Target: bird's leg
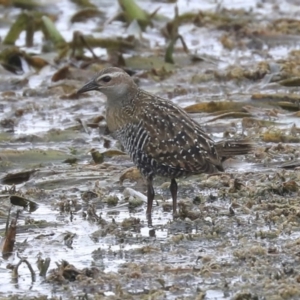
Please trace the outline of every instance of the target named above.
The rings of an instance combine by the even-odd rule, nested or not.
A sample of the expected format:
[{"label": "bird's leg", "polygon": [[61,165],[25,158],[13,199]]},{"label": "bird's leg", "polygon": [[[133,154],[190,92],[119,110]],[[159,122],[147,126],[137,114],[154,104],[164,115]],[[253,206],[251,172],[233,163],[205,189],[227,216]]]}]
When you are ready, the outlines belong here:
[{"label": "bird's leg", "polygon": [[177,192],[178,188],[176,180],[174,178],[171,180],[170,189],[173,202],[173,214],[175,215],[177,211]]},{"label": "bird's leg", "polygon": [[152,211],[152,207],[155,194],[153,186],[153,179],[154,178],[151,177],[147,178],[147,209],[146,214],[148,217],[151,216]]}]

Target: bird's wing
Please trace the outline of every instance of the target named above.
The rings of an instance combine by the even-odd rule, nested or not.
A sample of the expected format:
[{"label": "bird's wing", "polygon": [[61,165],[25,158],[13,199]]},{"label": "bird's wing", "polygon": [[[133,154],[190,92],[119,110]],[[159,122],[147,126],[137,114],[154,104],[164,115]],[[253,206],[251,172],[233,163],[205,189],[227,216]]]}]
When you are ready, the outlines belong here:
[{"label": "bird's wing", "polygon": [[151,157],[159,164],[167,165],[172,168],[181,170],[187,173],[212,173],[223,169],[222,165],[212,139],[201,129],[200,125],[190,118],[187,113],[168,100],[157,98],[153,102],[153,95],[148,94],[152,99],[147,100],[147,92],[143,96],[143,102],[140,106],[141,108],[139,112],[138,117],[142,123],[142,127],[147,131],[147,142],[144,143],[142,150],[147,156]]}]

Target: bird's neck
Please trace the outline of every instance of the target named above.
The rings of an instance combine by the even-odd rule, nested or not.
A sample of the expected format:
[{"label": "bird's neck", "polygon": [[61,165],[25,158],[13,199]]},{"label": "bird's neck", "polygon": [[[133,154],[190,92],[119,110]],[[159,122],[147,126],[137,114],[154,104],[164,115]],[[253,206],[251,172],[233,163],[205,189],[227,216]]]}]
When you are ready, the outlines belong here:
[{"label": "bird's neck", "polygon": [[106,112],[106,120],[108,128],[111,133],[121,129],[129,123],[134,121],[135,117],[136,105],[139,91],[138,89],[134,89],[129,91],[124,95],[124,94],[118,96],[118,99],[114,99],[114,101],[107,101]]}]

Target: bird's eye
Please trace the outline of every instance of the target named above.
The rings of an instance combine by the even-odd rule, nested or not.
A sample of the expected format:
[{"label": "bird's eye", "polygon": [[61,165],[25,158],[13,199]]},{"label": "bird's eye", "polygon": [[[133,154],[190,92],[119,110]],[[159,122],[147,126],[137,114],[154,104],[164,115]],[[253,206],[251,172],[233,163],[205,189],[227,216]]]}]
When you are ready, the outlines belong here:
[{"label": "bird's eye", "polygon": [[101,80],[102,81],[108,83],[111,79],[111,77],[109,76],[104,76],[106,77],[102,77]]}]

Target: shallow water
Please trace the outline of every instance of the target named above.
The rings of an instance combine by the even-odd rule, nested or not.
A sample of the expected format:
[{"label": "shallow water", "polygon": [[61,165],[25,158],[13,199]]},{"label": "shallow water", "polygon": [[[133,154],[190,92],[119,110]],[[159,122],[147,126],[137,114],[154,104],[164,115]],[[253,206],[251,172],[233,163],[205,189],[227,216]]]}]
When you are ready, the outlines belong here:
[{"label": "shallow water", "polygon": [[[119,182],[120,174],[132,164],[128,158],[105,158],[106,165],[94,165],[88,152],[92,148],[102,151],[106,150],[103,137],[98,128],[85,131],[75,118],[88,122],[95,116],[104,115],[105,98],[91,92],[91,97],[78,100],[60,99],[63,90],[47,94],[49,88],[60,85],[50,81],[58,67],[48,66],[35,74],[29,67],[23,75],[14,75],[1,68],[2,81],[28,78],[28,83],[15,89],[15,95],[1,98],[3,108],[0,112],[0,120],[14,118],[15,124],[13,133],[1,126],[0,154],[1,160],[10,164],[1,164],[0,175],[27,169],[37,170],[27,182],[15,185],[18,193],[38,203],[40,207],[34,212],[23,211],[19,219],[15,252],[9,260],[0,259],[0,296],[16,295],[25,296],[50,295],[72,299],[86,294],[95,295],[88,283],[56,284],[38,276],[33,284],[28,269],[21,264],[18,285],[11,280],[11,270],[6,269],[8,262],[15,264],[20,260],[15,253],[27,258],[37,274],[37,256],[52,258],[49,270],[54,270],[62,259],[79,269],[95,267],[112,277],[96,284],[104,296],[118,296],[116,286],[120,285],[133,299],[154,291],[163,291],[154,295],[152,299],[184,299],[194,299],[198,295],[200,299],[246,299],[233,297],[243,293],[268,299],[288,299],[299,296],[290,287],[298,282],[299,266],[296,251],[299,237],[298,204],[299,191],[280,194],[282,182],[299,181],[299,171],[275,169],[271,162],[286,161],[288,154],[297,158],[298,143],[289,143],[290,148],[266,158],[263,151],[255,157],[228,162],[227,174],[223,178],[201,175],[179,181],[182,210],[197,197],[201,198],[200,204],[187,210],[200,215],[194,220],[191,214],[183,215],[181,220],[174,220],[170,212],[164,212],[162,206],[171,201],[168,186],[162,179],[156,179],[157,204],[154,209],[152,227],[148,227],[144,204],[130,212],[123,195],[124,187],[129,187],[145,194],[145,187],[140,183],[126,181],[122,186]],[[139,80],[141,87],[172,100],[183,107],[204,101],[233,100],[252,106],[251,95],[263,89],[264,93],[290,92],[289,87],[265,85],[261,80],[200,82],[191,85],[191,78],[208,70],[212,72],[222,72],[232,65],[251,69],[267,59],[271,61],[286,59],[291,50],[299,50],[300,42],[292,36],[285,39],[263,41],[263,53],[244,47],[229,50],[223,47],[220,39],[224,32],[207,26],[197,27],[191,23],[180,26],[179,33],[183,35],[190,52],[208,58],[203,64],[188,65],[165,80],[155,81],[148,78]],[[177,2],[179,14],[199,10],[242,9],[253,12],[258,19],[268,21],[281,17],[299,19],[299,7],[288,2],[266,1],[263,5],[256,1],[181,1]],[[79,9],[67,0],[50,2],[59,13],[59,19],[55,24],[65,39],[71,41],[74,30],[106,37],[127,35],[127,28],[120,22],[106,23],[101,32],[94,33],[99,26],[94,20],[72,24],[68,20]],[[208,126],[220,125],[211,135],[217,140],[223,138],[225,129],[232,128],[240,135],[242,130],[242,118],[222,119],[209,124],[210,114],[201,113],[199,119]],[[143,55],[155,53],[153,49],[164,48],[166,43],[159,30],[165,23],[160,21],[158,25],[148,29],[142,36],[150,45]],[[151,12],[160,7],[159,14],[169,19],[174,17],[174,5],[150,1],[137,1],[142,8]],[[273,128],[289,131],[293,124],[299,127],[299,118],[285,113],[273,119],[279,123]],[[35,45],[30,49],[24,48],[25,34],[21,35],[16,45],[31,52],[41,53],[42,36],[41,32],[35,36]],[[105,11],[106,21],[118,11],[118,2],[101,1],[101,10]],[[116,207],[107,207],[104,198],[113,194],[120,199]],[[232,187],[234,179],[241,179],[243,187],[234,191],[227,191]],[[84,215],[92,206],[96,208],[97,221]],[[92,191],[99,196],[84,201],[82,194],[87,191]],[[76,165],[62,164],[64,160],[74,156],[79,159]],[[19,15],[20,9],[5,9],[12,19]],[[135,218],[137,223],[127,227],[121,222],[129,218]],[[31,97],[22,94],[29,88],[41,93]],[[107,51],[97,47],[95,54],[105,59]],[[1,212],[7,213],[10,201],[6,197]],[[18,109],[25,110],[21,118],[16,118],[14,112]],[[0,36],[6,36],[8,26],[0,27]],[[0,231],[4,233],[5,219],[1,215]],[[274,107],[261,106],[262,115]],[[7,185],[1,184],[2,194],[7,195]],[[258,146],[266,147],[266,143],[257,137]],[[187,93],[177,94],[176,88],[186,89]],[[70,246],[66,237],[74,235]],[[1,91],[6,92],[5,84],[0,83]],[[118,146],[113,139],[110,148]],[[261,120],[273,120],[271,115]],[[277,294],[282,298],[268,298]],[[279,143],[268,143],[271,148]],[[292,275],[286,270],[293,267]],[[44,150],[42,154],[31,150]]]}]

